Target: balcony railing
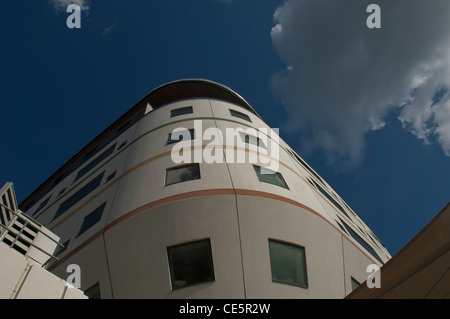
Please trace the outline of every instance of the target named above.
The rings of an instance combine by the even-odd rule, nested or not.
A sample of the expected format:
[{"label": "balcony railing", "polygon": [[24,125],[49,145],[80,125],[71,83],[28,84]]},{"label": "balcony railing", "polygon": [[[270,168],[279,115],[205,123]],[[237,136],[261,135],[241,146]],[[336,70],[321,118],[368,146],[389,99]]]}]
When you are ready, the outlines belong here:
[{"label": "balcony railing", "polygon": [[0,191],[0,242],[15,250],[45,268],[49,261],[58,259],[53,255],[57,246],[62,246],[59,242],[59,237],[54,234],[40,224],[29,216],[20,211],[18,208],[12,183],[7,183]]}]

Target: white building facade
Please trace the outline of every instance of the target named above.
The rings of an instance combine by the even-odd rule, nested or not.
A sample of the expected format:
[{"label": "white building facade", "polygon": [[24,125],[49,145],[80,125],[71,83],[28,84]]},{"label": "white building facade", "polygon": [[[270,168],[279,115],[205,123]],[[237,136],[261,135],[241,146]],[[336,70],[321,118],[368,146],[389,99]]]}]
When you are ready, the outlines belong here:
[{"label": "white building facade", "polygon": [[[81,288],[90,298],[343,298],[352,291],[352,287],[367,280],[367,265],[385,263],[391,256],[370,229],[314,170],[269,127],[248,102],[230,88],[208,80],[190,79],[172,82],[155,89],[78,153],[21,203],[20,208],[60,237],[63,245],[49,269],[58,276],[65,276],[68,264],[77,264],[81,270]],[[176,133],[184,127],[184,138],[181,143]],[[227,130],[236,133],[232,142],[228,137]],[[269,163],[270,170],[264,171],[264,163]],[[245,161],[239,161],[239,154],[244,155]],[[255,155],[262,163],[254,161]]]}]

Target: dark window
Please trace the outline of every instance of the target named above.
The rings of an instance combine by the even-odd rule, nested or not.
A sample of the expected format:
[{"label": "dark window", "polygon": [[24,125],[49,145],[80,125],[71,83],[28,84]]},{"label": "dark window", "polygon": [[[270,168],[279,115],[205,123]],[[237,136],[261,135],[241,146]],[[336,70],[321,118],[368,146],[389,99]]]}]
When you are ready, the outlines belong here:
[{"label": "dark window", "polygon": [[213,264],[210,241],[208,238],[203,240],[197,241],[170,247],[167,248],[171,280],[172,286],[172,290],[206,282],[214,281],[214,273]]},{"label": "dark window", "polygon": [[384,262],[382,260],[371,246],[364,241],[357,233],[344,222],[341,220],[348,233],[362,246],[375,258],[382,264],[384,264]]},{"label": "dark window", "polygon": [[104,173],[103,171],[102,173],[95,178],[90,182],[69,198],[60,205],[53,219],[54,220],[78,202],[99,186],[102,180]]},{"label": "dark window", "polygon": [[97,146],[95,146],[95,147],[85,154],[83,163],[85,162],[94,155],[97,151]]},{"label": "dark window", "polygon": [[165,186],[169,185],[182,182],[193,180],[200,179],[200,170],[199,165],[200,164],[196,163],[195,164],[185,165],[172,168],[166,170],[166,177]]},{"label": "dark window", "polygon": [[123,142],[123,143],[119,145],[118,150],[118,151],[124,147],[127,143],[127,141]]},{"label": "dark window", "polygon": [[351,219],[350,217],[342,206],[325,190],[318,184],[316,182],[312,181],[313,183],[316,187],[331,203],[337,208],[346,216],[350,219]]},{"label": "dark window", "polygon": [[264,168],[262,168],[259,166],[253,166],[256,173],[258,177],[259,181],[268,183],[279,186],[284,188],[289,189],[289,188],[285,181],[283,177],[279,172],[275,172]]},{"label": "dark window", "polygon": [[60,196],[65,192],[66,188],[64,188],[59,192],[58,197]]},{"label": "dark window", "polygon": [[304,161],[295,153],[291,150],[289,150],[289,152],[300,164],[314,176],[320,181],[322,181],[322,178],[311,168],[310,168],[308,164]]},{"label": "dark window", "polygon": [[120,127],[118,128],[116,133],[116,137],[120,135],[125,131],[131,126],[131,122],[130,120],[128,121]]},{"label": "dark window", "polygon": [[34,213],[32,214],[34,215],[40,211],[40,210],[46,206],[49,201],[51,197],[51,194],[49,197],[42,202],[41,203]]},{"label": "dark window", "polygon": [[76,181],[83,176],[93,168],[103,161],[105,159],[114,152],[114,151],[116,144],[114,144],[109,148],[92,161],[87,165],[79,171],[74,181]]},{"label": "dark window", "polygon": [[35,199],[34,199],[29,203],[27,204],[24,210],[25,212],[29,210],[35,203]]},{"label": "dark window", "polygon": [[65,177],[65,173],[61,175],[57,178],[55,180],[52,185],[52,189],[54,187],[62,181]]},{"label": "dark window", "polygon": [[304,247],[299,246],[269,239],[270,258],[272,274],[272,279],[274,282],[278,282],[300,286],[306,288],[308,287],[305,251]]},{"label": "dark window", "polygon": [[113,172],[113,173],[109,175],[106,179],[105,184],[107,183],[115,177],[116,173],[116,171]]},{"label": "dark window", "polygon": [[92,286],[84,291],[84,294],[90,299],[101,299],[100,287],[99,283],[97,283]]},{"label": "dark window", "polygon": [[189,107],[185,107],[171,110],[170,117],[173,117],[188,114],[193,113],[193,109],[192,106],[187,106]]},{"label": "dark window", "polygon": [[190,140],[191,138],[191,140],[195,138],[195,133],[194,129],[188,129],[190,130],[185,130],[179,131],[174,135],[178,138],[175,138],[173,137],[173,133],[169,133],[168,139],[166,145],[176,143],[186,139],[184,139],[185,135],[187,137],[188,135]]},{"label": "dark window", "polygon": [[252,122],[249,116],[243,113],[230,109],[230,113],[232,116],[240,118],[250,122]]},{"label": "dark window", "polygon": [[77,236],[81,234],[94,225],[101,220],[101,219],[106,203],[103,203],[103,204],[88,215],[85,217],[81,226],[79,232]]}]

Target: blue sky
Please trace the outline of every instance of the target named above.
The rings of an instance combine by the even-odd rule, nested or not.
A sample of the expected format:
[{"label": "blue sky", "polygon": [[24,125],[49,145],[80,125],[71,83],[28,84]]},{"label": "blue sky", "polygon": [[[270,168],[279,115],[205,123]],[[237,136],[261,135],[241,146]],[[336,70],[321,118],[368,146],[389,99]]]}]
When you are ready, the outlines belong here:
[{"label": "blue sky", "polygon": [[[229,1],[213,0],[105,1],[105,0],[7,1],[2,8],[1,31],[0,116],[2,123],[2,150],[0,183],[13,182],[19,202],[92,139],[149,92],[164,83],[183,78],[205,78],[227,85],[243,96],[281,135],[340,195],[378,236],[392,254],[396,253],[432,219],[450,200],[450,104],[447,92],[450,79],[449,57],[450,31],[448,20],[450,6],[443,1],[430,4],[425,0],[398,1],[394,6],[385,0],[375,1],[382,9],[382,29],[370,30],[365,26],[367,1],[351,0],[345,3],[328,0],[239,0]],[[64,9],[68,3],[82,4],[81,29],[69,29],[66,25],[67,14]]]}]

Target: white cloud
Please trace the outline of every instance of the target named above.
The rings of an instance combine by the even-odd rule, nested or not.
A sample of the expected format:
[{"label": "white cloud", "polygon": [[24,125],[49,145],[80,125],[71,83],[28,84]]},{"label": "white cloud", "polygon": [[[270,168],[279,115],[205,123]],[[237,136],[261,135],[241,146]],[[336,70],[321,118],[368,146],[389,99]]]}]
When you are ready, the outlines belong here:
[{"label": "white cloud", "polygon": [[306,148],[302,151],[324,149],[330,160],[345,159],[348,163],[356,164],[362,159],[365,133],[383,128],[386,115],[395,110],[399,111],[399,119],[407,130],[427,143],[433,138],[440,144],[446,154],[450,156],[450,92],[444,94],[450,87],[450,1],[434,0],[375,0],[381,9],[381,29],[370,29],[366,27],[367,6],[375,1],[357,0],[336,1],[332,0],[287,0],[274,13],[274,26],[271,33],[273,45],[287,67],[273,75],[271,83],[274,91],[284,103],[288,114],[286,129],[301,136],[301,145]]},{"label": "white cloud", "polygon": [[49,0],[49,3],[56,12],[58,13],[62,12],[66,12],[67,6],[71,4],[75,4],[80,6],[81,11],[84,12],[88,11],[90,9],[90,5],[88,0]]}]

